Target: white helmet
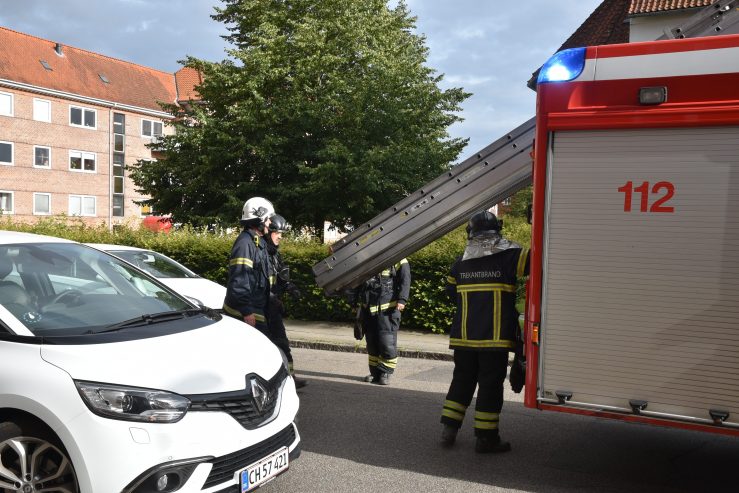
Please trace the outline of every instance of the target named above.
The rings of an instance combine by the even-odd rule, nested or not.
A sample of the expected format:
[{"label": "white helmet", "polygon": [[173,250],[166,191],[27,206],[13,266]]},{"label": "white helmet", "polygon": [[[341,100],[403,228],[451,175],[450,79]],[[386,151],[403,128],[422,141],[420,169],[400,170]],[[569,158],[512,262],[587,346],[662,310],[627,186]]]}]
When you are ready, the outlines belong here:
[{"label": "white helmet", "polygon": [[248,221],[258,219],[261,223],[275,214],[275,210],[273,204],[265,198],[259,197],[252,197],[245,202],[243,207],[241,221]]}]

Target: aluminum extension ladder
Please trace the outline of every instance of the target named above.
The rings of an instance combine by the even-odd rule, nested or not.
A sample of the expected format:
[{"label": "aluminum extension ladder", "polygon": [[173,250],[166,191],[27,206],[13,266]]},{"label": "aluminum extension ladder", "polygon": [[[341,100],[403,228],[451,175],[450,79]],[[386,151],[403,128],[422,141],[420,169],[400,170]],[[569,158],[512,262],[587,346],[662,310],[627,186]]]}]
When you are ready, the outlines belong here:
[{"label": "aluminum extension ladder", "polygon": [[317,284],[330,294],[357,285],[373,275],[446,234],[463,223],[476,211],[490,207],[532,183],[533,166],[531,154],[535,132],[535,118],[532,118],[508,134],[488,146],[361,226],[335,244],[331,256],[312,266]]}]

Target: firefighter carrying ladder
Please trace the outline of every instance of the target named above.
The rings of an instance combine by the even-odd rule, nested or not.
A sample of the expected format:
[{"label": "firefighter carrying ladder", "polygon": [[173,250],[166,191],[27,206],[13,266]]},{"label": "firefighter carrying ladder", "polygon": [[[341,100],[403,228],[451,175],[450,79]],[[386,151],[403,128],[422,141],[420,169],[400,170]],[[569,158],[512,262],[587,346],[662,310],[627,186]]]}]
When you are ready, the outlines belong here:
[{"label": "firefighter carrying ladder", "polygon": [[[535,132],[535,117],[496,141],[361,226],[333,245],[333,254],[312,267],[316,283],[328,293],[334,293],[343,289],[356,286],[373,275],[446,234],[465,222],[475,212],[492,206],[531,184],[533,167],[531,157]],[[739,0],[719,0],[694,15],[679,27],[666,31],[660,39],[688,38],[739,33]]]}]

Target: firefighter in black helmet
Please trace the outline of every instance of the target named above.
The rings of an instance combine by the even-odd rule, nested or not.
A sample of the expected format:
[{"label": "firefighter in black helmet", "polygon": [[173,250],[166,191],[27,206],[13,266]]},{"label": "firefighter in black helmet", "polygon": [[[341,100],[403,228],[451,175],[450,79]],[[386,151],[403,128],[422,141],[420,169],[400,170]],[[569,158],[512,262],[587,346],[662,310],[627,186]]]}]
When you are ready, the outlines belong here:
[{"label": "firefighter in black helmet", "polygon": [[268,336],[273,343],[284,352],[288,360],[289,370],[293,377],[297,388],[303,387],[307,384],[306,380],[295,376],[293,369],[293,359],[283,319],[285,312],[282,297],[286,292],[295,299],[299,299],[301,295],[296,285],[290,281],[288,271],[279,252],[282,234],[287,228],[287,222],[280,214],[274,214],[271,218],[267,233],[265,237],[269,263],[269,272],[270,292],[268,308]]},{"label": "firefighter in black helmet", "polygon": [[409,297],[411,278],[410,266],[406,258],[385,269],[369,279],[361,286],[350,293],[350,302],[354,302],[358,311],[358,320],[365,336],[370,374],[365,377],[365,381],[381,385],[388,385],[390,376],[394,372],[397,365],[397,334],[400,326],[401,316]]},{"label": "firefighter in black helmet", "polygon": [[468,242],[464,253],[453,265],[447,281],[447,292],[457,305],[450,332],[450,346],[454,351],[454,366],[453,378],[443,408],[441,421],[444,426],[442,433],[442,446],[452,446],[477,386],[479,386],[474,416],[474,428],[477,439],[475,449],[479,454],[510,451],[510,444],[501,440],[498,425],[503,402],[503,386],[508,366],[508,352],[515,349],[518,330],[518,313],[515,307],[517,283],[519,278],[528,275],[529,263],[528,250],[500,236],[501,223],[490,211],[481,211],[471,217],[467,226]]}]

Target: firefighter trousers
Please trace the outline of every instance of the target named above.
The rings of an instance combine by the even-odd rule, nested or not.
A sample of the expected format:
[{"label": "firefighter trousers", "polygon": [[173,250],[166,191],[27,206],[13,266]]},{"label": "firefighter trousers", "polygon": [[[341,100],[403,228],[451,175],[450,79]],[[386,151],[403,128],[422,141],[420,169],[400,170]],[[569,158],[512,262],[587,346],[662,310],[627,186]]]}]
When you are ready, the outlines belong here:
[{"label": "firefighter trousers", "polygon": [[498,434],[499,418],[503,402],[503,390],[508,364],[508,351],[487,351],[465,350],[455,349],[454,354],[454,366],[453,377],[444,405],[441,419],[441,423],[460,429],[467,409],[471,403],[475,388],[479,386],[475,408],[474,421],[475,436],[489,436]]},{"label": "firefighter trousers", "polygon": [[281,302],[269,302],[269,316],[267,320],[268,329],[266,334],[271,341],[280,349],[284,352],[287,358],[290,372],[293,373],[293,358],[291,353],[290,346],[283,319],[283,306]]},{"label": "firefighter trousers", "polygon": [[387,310],[380,311],[376,314],[371,314],[369,310],[365,308],[362,312],[362,322],[365,332],[367,350],[370,373],[374,377],[379,377],[381,373],[392,374],[397,366],[397,335],[400,324],[401,316],[400,311],[393,307]]}]

